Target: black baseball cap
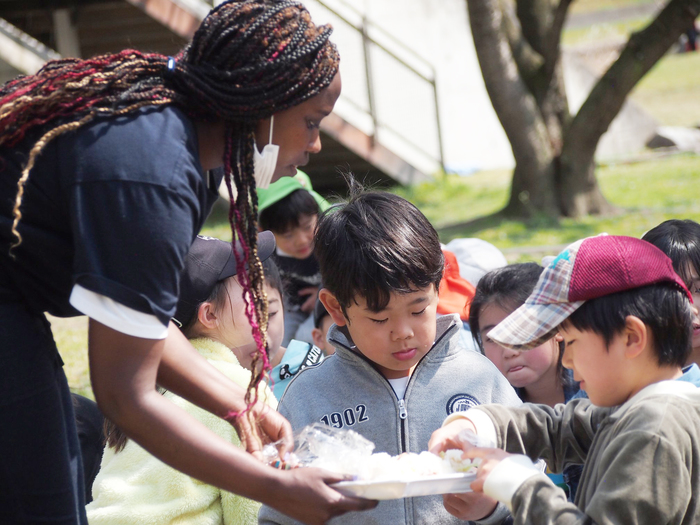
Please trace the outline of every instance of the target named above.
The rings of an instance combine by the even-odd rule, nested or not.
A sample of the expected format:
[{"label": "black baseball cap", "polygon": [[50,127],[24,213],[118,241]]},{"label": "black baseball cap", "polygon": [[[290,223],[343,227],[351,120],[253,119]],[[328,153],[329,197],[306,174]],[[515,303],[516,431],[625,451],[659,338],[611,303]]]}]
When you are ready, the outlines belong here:
[{"label": "black baseball cap", "polygon": [[[193,317],[199,305],[209,297],[216,283],[237,274],[236,260],[231,243],[210,237],[197,235],[185,259],[185,265],[180,277],[180,290],[178,302],[173,320],[180,327],[187,325]],[[258,258],[263,262],[274,252],[276,245],[274,236],[271,231],[265,231],[258,234],[257,239]],[[242,253],[243,249],[241,243],[236,241],[236,250]]]}]

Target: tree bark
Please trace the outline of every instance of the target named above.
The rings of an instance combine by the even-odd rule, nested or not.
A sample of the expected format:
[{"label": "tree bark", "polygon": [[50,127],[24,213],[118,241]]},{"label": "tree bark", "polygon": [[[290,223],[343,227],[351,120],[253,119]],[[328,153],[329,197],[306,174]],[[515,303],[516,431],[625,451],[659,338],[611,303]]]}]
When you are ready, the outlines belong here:
[{"label": "tree bark", "polygon": [[483,74],[486,88],[497,115],[510,142],[516,162],[509,201],[503,213],[507,215],[528,216],[535,213],[558,214],[558,204],[553,190],[555,186],[554,153],[550,142],[546,124],[541,115],[536,100],[523,81],[504,31],[502,12],[497,2],[489,0],[468,0],[467,4],[476,51]]}]

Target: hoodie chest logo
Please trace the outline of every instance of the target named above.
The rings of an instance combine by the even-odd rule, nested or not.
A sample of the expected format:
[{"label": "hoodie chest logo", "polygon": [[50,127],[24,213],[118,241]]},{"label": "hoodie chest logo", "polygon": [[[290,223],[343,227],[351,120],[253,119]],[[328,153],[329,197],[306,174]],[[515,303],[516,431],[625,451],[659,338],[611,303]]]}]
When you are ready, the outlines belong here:
[{"label": "hoodie chest logo", "polygon": [[480,405],[479,401],[474,397],[468,394],[456,394],[449,399],[446,405],[446,414],[449,415],[456,412],[462,412],[474,407]]}]

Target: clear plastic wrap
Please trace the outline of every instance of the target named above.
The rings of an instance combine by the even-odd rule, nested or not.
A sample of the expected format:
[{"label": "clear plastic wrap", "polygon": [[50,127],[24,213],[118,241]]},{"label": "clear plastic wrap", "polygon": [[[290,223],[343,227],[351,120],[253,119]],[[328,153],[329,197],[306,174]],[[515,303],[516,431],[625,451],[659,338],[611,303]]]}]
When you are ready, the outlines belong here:
[{"label": "clear plastic wrap", "polygon": [[[472,469],[473,465],[470,461],[461,459],[462,450],[449,450],[439,456],[426,451],[419,453],[405,453],[398,456],[391,456],[386,453],[373,453],[375,446],[372,442],[352,430],[339,429],[316,423],[304,428],[295,435],[295,452],[286,454],[284,458],[279,457],[279,443],[268,444],[263,450],[263,456],[268,464],[279,468],[316,467],[362,480],[405,479],[416,479],[432,476],[466,472]],[[476,439],[473,434],[469,438]]]}]

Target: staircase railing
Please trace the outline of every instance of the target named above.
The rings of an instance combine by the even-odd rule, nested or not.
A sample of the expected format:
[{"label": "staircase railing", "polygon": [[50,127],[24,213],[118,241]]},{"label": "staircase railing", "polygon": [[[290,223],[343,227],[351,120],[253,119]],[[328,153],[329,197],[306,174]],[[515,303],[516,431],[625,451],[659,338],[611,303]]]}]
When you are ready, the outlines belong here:
[{"label": "staircase railing", "polygon": [[[368,109],[349,98],[345,99],[358,110],[369,114],[372,124],[371,139],[375,141],[383,128],[392,132],[402,140],[439,164],[443,171],[445,170],[443,143],[440,121],[439,100],[435,70],[432,64],[385,30],[377,24],[368,19],[366,15],[342,0],[334,0],[353,13],[360,21],[354,22],[331,6],[324,0],[313,0],[361,35],[362,41]],[[374,79],[372,63],[372,49],[373,45],[403,67],[420,80],[428,84],[432,92],[437,144],[437,156],[422,145],[417,143],[390,123],[379,119],[376,97],[376,87]],[[419,62],[427,73],[420,71],[406,60],[373,37],[373,33],[381,34],[382,39],[391,42],[392,47],[400,49],[402,54],[410,56],[413,62]]]}]

